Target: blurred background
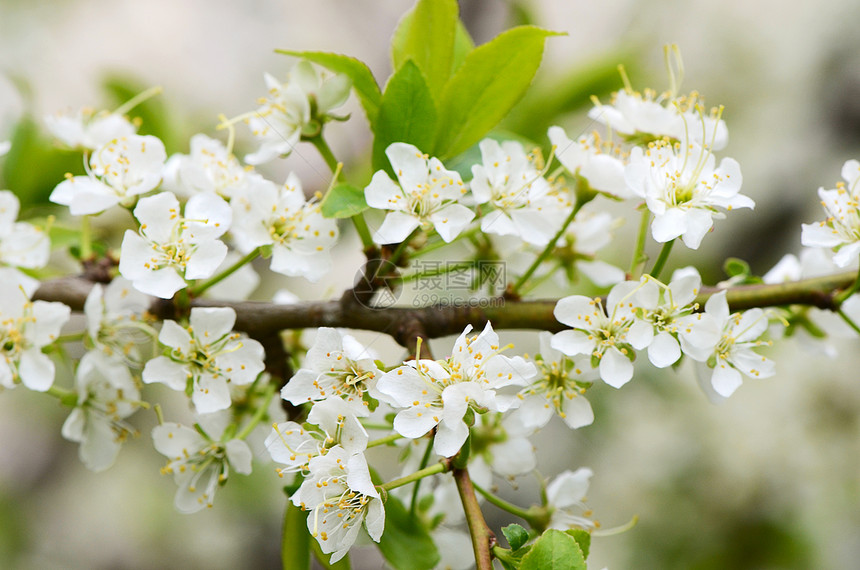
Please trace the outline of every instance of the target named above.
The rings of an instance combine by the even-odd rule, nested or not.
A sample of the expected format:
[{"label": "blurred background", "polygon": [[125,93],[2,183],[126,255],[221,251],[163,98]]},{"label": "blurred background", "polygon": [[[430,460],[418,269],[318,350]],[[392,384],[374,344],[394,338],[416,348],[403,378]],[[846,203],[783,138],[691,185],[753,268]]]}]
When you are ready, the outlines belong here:
[{"label": "blurred background", "polygon": [[[588,502],[605,528],[622,525],[638,514],[639,524],[624,535],[594,539],[590,564],[613,569],[852,569],[860,558],[860,391],[856,340],[840,345],[837,359],[790,342],[772,352],[779,369],[775,378],[745,383],[729,401],[716,407],[705,399],[688,367],[650,376],[644,371],[620,391],[600,385],[588,393],[596,412],[595,425],[573,432],[555,423],[536,444],[541,468],[548,474],[589,465],[594,471]],[[722,280],[721,262],[730,255],[748,260],[755,274],[763,274],[784,254],[800,249],[800,223],[820,219],[816,188],[835,186],[844,160],[860,157],[860,4],[847,0],[810,2],[669,0],[588,2],[577,0],[461,0],[462,17],[477,44],[514,24],[532,23],[568,34],[549,40],[542,71],[506,128],[544,145],[547,126],[561,123],[571,135],[594,127],[585,116],[591,93],[604,96],[621,85],[615,65],[623,62],[636,88],[667,89],[661,46],[672,41],[681,47],[686,71],[682,91],[700,90],[709,105],[723,104],[731,142],[722,154],[739,160],[744,176],[744,192],[758,203],[755,212],[742,211],[719,223],[697,253],[676,247],[671,263],[678,266],[695,261],[708,284]],[[145,130],[163,137],[169,152],[188,152],[187,139],[197,131],[213,135],[219,112],[231,117],[250,110],[264,90],[263,72],[283,77],[293,62],[274,48],[344,52],[367,62],[381,83],[390,72],[388,41],[398,19],[412,4],[412,0],[249,0],[241,3],[224,0],[111,0],[0,0],[0,71],[10,82],[0,84],[0,141],[12,139],[13,150],[0,160],[0,186],[20,195],[26,217],[46,214],[46,197],[67,171],[81,172],[80,155],[55,148],[42,126],[43,115],[87,106],[110,109],[147,87],[162,85],[165,93],[139,110]],[[0,568],[278,568],[280,519],[285,501],[273,468],[260,462],[251,477],[232,477],[211,510],[187,517],[173,510],[174,482],[157,474],[164,460],[150,446],[151,413],[133,417],[143,436],[127,444],[114,467],[101,475],[89,473],[77,459],[77,446],[59,437],[66,410],[47,398],[20,389],[0,392]],[[287,280],[267,282],[256,295],[262,298],[285,286],[303,298],[333,298],[350,285],[359,262],[354,241],[347,237],[336,266],[345,268],[318,286]],[[352,121],[331,126],[328,138],[341,161],[361,161],[369,154],[367,126],[354,99]],[[262,170],[276,181],[294,169],[309,191],[324,188],[329,179],[324,165],[309,146]],[[373,347],[397,356],[399,350],[387,338]],[[526,339],[516,348],[534,353],[536,341]],[[451,341],[435,342],[436,353],[445,353]],[[240,137],[237,155],[251,147]],[[617,244],[634,228],[621,228]]]}]

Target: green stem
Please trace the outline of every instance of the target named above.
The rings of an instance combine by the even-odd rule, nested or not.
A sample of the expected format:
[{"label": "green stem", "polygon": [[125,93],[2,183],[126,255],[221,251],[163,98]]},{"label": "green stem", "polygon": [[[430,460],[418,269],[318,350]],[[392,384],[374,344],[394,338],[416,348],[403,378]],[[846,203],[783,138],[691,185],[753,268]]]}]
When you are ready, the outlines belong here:
[{"label": "green stem", "polygon": [[[371,441],[367,444],[367,448],[369,448],[388,444],[397,441],[403,437],[401,434],[394,433],[387,436]],[[385,430],[386,429],[390,429],[390,426],[386,426]]]},{"label": "green stem", "polygon": [[[417,480],[413,489],[410,502],[410,516],[414,518],[416,510],[421,480]],[[427,466],[434,443],[434,437],[429,437],[425,451],[419,466],[419,470],[423,469]]]},{"label": "green stem", "polygon": [[416,272],[401,276],[395,280],[400,283],[405,283],[418,280],[425,278],[443,275],[463,269],[467,269],[475,266],[475,262],[470,261],[453,264],[447,264],[444,268],[423,272]]},{"label": "green stem", "polygon": [[860,328],[840,307],[837,311],[837,314],[856,332],[860,335]]},{"label": "green stem", "polygon": [[653,267],[649,273],[654,279],[659,280],[659,277],[667,261],[675,241],[674,238],[673,240],[666,242],[662,248],[656,261]]},{"label": "green stem", "polygon": [[857,277],[852,284],[850,288],[843,291],[836,295],[835,301],[840,305],[860,289],[860,271],[858,271]]},{"label": "green stem", "polygon": [[318,151],[332,172],[336,172],[338,169],[338,162],[331,149],[326,142],[321,134],[309,140]]},{"label": "green stem", "polygon": [[524,274],[517,280],[512,289],[512,293],[517,293],[520,289],[530,278],[540,265],[550,254],[555,247],[558,241],[565,233],[568,227],[575,217],[578,212],[586,202],[578,201],[574,206],[571,212],[558,231],[550,240],[544,249],[534,261]]},{"label": "green stem", "polygon": [[201,283],[190,288],[189,294],[195,297],[199,296],[208,289],[224,280],[245,265],[251,262],[261,254],[259,246],[244,256],[232,265],[218,274]]},{"label": "green stem", "polygon": [[402,256],[409,244],[416,235],[421,231],[422,231],[420,227],[418,227],[409,234],[396,248],[392,254],[390,258],[390,262],[396,265]]},{"label": "green stem", "polygon": [[644,251],[647,237],[647,231],[650,218],[650,210],[643,205],[643,210],[639,228],[635,250],[631,261],[630,272],[631,279],[638,279],[641,275],[647,257],[644,255]]},{"label": "green stem", "polygon": [[56,385],[52,385],[45,393],[58,398],[63,405],[73,407],[77,405],[77,395],[75,392],[57,387]]},{"label": "green stem", "polygon": [[236,437],[237,439],[244,440],[260,422],[266,414],[272,397],[275,391],[275,387],[274,384],[268,384],[265,388],[262,395],[262,401],[258,406],[253,416],[249,422]]},{"label": "green stem", "polygon": [[487,525],[476,496],[474,487],[467,470],[468,469],[454,469],[453,473],[465,514],[471,538],[476,561],[477,570],[492,570],[492,560],[491,549],[495,542],[495,537]]},{"label": "green stem", "polygon": [[468,238],[474,235],[480,231],[480,225],[471,228],[465,231],[460,234],[450,242],[446,242],[443,240],[436,234],[430,237],[430,240],[436,240],[426,244],[420,249],[412,253],[412,257],[413,259],[452,244],[464,238]]},{"label": "green stem", "polygon": [[161,86],[155,86],[144,91],[135,96],[131,99],[123,104],[114,111],[115,114],[124,115],[138,105],[150,98],[160,94],[164,91]]},{"label": "green stem", "polygon": [[388,482],[379,487],[387,491],[412,483],[426,477],[447,472],[450,468],[444,463],[440,462],[424,468],[411,474]]},{"label": "green stem", "polygon": [[83,215],[81,222],[80,260],[85,261],[89,260],[93,257],[92,246],[92,230],[91,226],[90,215]]},{"label": "green stem", "polygon": [[543,275],[536,279],[532,281],[526,286],[523,287],[520,291],[522,295],[526,295],[545,282],[551,278],[562,266],[562,262],[558,262],[547,272]]},{"label": "green stem", "polygon": [[57,343],[74,342],[78,342],[84,339],[86,335],[86,331],[79,331],[79,332],[63,334],[55,338],[53,342]]},{"label": "green stem", "polygon": [[350,218],[362,243],[362,245],[365,251],[376,251],[376,246],[373,241],[371,234],[363,215],[359,213]]},{"label": "green stem", "polygon": [[476,491],[482,495],[489,502],[497,507],[510,513],[527,521],[530,521],[532,517],[529,511],[506,501],[487,491],[474,482],[472,484]]}]

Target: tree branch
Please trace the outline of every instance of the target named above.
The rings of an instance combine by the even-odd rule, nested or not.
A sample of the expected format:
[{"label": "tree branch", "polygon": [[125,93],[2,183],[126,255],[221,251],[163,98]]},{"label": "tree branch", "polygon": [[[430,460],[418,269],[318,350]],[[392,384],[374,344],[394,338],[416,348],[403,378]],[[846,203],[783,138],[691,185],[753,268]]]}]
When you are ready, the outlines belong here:
[{"label": "tree branch", "polygon": [[[255,301],[231,302],[195,298],[191,303],[192,307],[208,306],[231,307],[237,312],[236,329],[256,338],[263,338],[282,330],[321,327],[339,327],[387,333],[408,349],[418,336],[426,339],[458,334],[469,324],[478,329],[490,321],[496,329],[526,329],[556,332],[566,328],[557,322],[553,314],[557,300],[516,300],[490,299],[480,306],[443,305],[417,308],[392,307],[386,308],[370,308],[355,302],[318,301],[284,305]],[[728,289],[727,300],[731,309],[735,311],[758,307],[793,305],[806,305],[834,311],[840,307],[835,295],[852,284],[856,276],[853,271],[833,275],[773,285],[764,284],[736,286]],[[81,310],[93,283],[81,277],[66,277],[42,282],[33,299],[64,302],[74,310]],[[150,310],[158,318],[175,318],[176,310],[172,301],[156,299]],[[708,298],[720,289],[704,286],[696,300],[703,307]]]}]

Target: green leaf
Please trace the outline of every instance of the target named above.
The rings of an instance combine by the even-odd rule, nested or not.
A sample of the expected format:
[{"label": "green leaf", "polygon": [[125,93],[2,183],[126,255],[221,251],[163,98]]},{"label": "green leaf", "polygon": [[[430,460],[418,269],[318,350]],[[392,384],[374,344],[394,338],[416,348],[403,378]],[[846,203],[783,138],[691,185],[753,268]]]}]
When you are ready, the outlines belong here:
[{"label": "green leaf", "polygon": [[589,532],[581,529],[569,529],[564,532],[575,539],[581,550],[584,560],[588,558],[590,549],[591,535]]},{"label": "green leaf", "polygon": [[375,124],[382,97],[379,87],[368,66],[363,62],[355,58],[340,54],[314,51],[276,50],[277,53],[303,58],[324,67],[333,72],[347,75],[352,81],[354,88],[373,131]]},{"label": "green leaf", "polygon": [[516,524],[510,524],[502,528],[502,531],[512,550],[515,551],[519,549],[528,542],[529,538],[528,531],[520,525]]},{"label": "green leaf", "polygon": [[440,121],[437,127],[437,137],[433,155],[441,158],[452,157],[467,149],[477,142],[491,129],[502,120],[526,92],[541,62],[546,37],[559,34],[531,26],[525,26],[509,30],[469,53],[454,75],[445,86],[439,108]]},{"label": "green leaf", "polygon": [[26,116],[16,125],[11,137],[12,147],[7,155],[2,159],[2,181],[0,189],[12,189],[21,202],[22,215],[29,215],[28,210],[50,205],[48,198],[56,185],[63,181],[65,173],[84,174],[83,161],[79,152],[60,149],[50,140],[42,136],[38,125],[30,116]]},{"label": "green leaf", "polygon": [[455,38],[451,73],[455,72],[465,60],[467,56],[474,48],[474,43],[468,31],[462,21],[458,20],[455,33]]},{"label": "green leaf", "polygon": [[336,185],[329,190],[323,199],[320,205],[323,216],[327,218],[348,218],[360,213],[368,208],[365,198],[363,190],[349,184],[343,183]]},{"label": "green leaf", "polygon": [[402,17],[394,33],[391,44],[393,68],[398,71],[407,61],[412,60],[425,76],[430,90],[435,97],[439,97],[452,72],[457,34],[459,8],[456,0],[418,0],[415,6]]},{"label": "green leaf", "polygon": [[551,529],[545,532],[535,543],[520,565],[520,570],[587,570],[583,554],[576,541],[570,536],[559,530]]},{"label": "green leaf", "polygon": [[373,149],[373,170],[385,169],[391,174],[391,168],[385,153],[386,148],[393,142],[402,142],[411,143],[423,151],[428,151],[433,142],[437,113],[435,104],[422,73],[412,61],[408,60],[390,79],[385,90],[377,119]]},{"label": "green leaf", "polygon": [[301,570],[310,568],[310,543],[311,537],[306,524],[308,514],[288,501],[285,513],[281,553],[282,565],[285,570],[290,569]]},{"label": "green leaf", "polygon": [[739,258],[729,257],[724,263],[723,268],[725,272],[729,277],[744,276],[748,276],[752,273],[749,264],[745,261]]},{"label": "green leaf", "polygon": [[379,543],[379,548],[385,558],[391,566],[400,570],[425,570],[433,568],[441,558],[427,530],[416,517],[412,517],[409,512],[396,497],[390,495],[385,505],[385,529]]}]

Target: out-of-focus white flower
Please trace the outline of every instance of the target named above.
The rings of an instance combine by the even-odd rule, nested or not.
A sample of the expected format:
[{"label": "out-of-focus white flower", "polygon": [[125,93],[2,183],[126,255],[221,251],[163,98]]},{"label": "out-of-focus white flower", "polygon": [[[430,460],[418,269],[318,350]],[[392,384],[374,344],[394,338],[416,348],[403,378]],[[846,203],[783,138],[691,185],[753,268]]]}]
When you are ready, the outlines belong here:
[{"label": "out-of-focus white flower", "polygon": [[154,445],[157,451],[168,458],[168,463],[162,470],[162,474],[173,474],[178,487],[174,503],[177,509],[184,513],[193,513],[207,507],[212,507],[217,488],[226,483],[231,468],[240,474],[250,474],[252,469],[252,453],[246,442],[239,439],[230,439],[226,442],[213,439],[218,436],[205,437],[195,429],[172,422],[166,422],[153,428],[152,435]]},{"label": "out-of-focus white flower", "polygon": [[483,332],[473,337],[466,337],[473,327],[467,326],[455,343],[450,358],[439,361],[422,359],[411,361],[383,375],[377,386],[378,391],[389,396],[397,407],[405,408],[395,416],[394,430],[408,438],[419,438],[435,427],[434,451],[447,458],[456,454],[468,436],[469,428],[463,420],[469,407],[483,408],[490,411],[505,411],[513,405],[515,398],[508,398],[496,392],[506,386],[523,386],[536,372],[535,366],[518,356],[511,358],[500,354],[499,338],[488,321]]},{"label": "out-of-focus white flower", "polygon": [[45,232],[29,223],[17,221],[20,208],[20,203],[17,197],[10,191],[3,189],[0,193],[0,263],[12,266],[32,269],[44,267],[47,263],[50,253],[50,241]]},{"label": "out-of-focus white flower", "polygon": [[70,148],[78,148],[86,150],[94,150],[116,139],[135,135],[138,128],[125,117],[119,114],[106,111],[97,112],[92,109],[87,108],[76,111],[66,111],[44,117],[45,125],[54,137]]},{"label": "out-of-focus white flower", "polygon": [[632,193],[644,199],[648,208],[655,216],[651,226],[653,239],[662,243],[681,237],[688,248],[697,249],[705,235],[713,227],[713,218],[721,218],[725,215],[716,209],[754,208],[754,202],[746,196],[739,193],[742,181],[739,164],[731,158],[723,158],[717,168],[711,150],[691,143],[686,145],[660,140],[649,144],[645,150],[639,147],[634,148],[625,171],[626,182]]},{"label": "out-of-focus white flower", "polygon": [[308,61],[300,61],[290,71],[287,82],[282,84],[268,73],[264,76],[268,92],[257,111],[247,119],[252,133],[260,142],[259,150],[245,156],[245,162],[255,165],[265,163],[279,156],[286,156],[292,151],[303,135],[313,136],[318,134],[323,122],[328,120],[330,111],[342,105],[348,98],[352,82],[346,75],[337,75],[323,80]]},{"label": "out-of-focus white flower", "polygon": [[501,144],[492,139],[484,139],[480,144],[482,163],[472,167],[473,178],[470,185],[476,204],[490,204],[494,209],[482,217],[481,232],[502,235],[514,235],[533,245],[544,246],[556,234],[572,206],[566,196],[555,193],[549,183],[538,170],[519,142],[506,141]]},{"label": "out-of-focus white flower", "polygon": [[202,279],[212,276],[227,254],[227,246],[217,239],[229,229],[232,217],[230,206],[215,194],[198,194],[189,199],[185,206],[184,215],[180,214],[180,204],[171,192],[163,192],[140,200],[133,212],[141,225],[138,233],[127,229],[122,243],[119,270],[141,292],[164,298],[170,298],[179,290],[187,286],[186,280]]},{"label": "out-of-focus white flower", "polygon": [[141,376],[145,383],[160,382],[177,391],[190,391],[192,401],[198,413],[205,414],[228,408],[232,402],[228,384],[239,385],[251,384],[264,369],[264,351],[261,343],[232,332],[237,313],[231,308],[204,308],[196,307],[191,310],[189,327],[183,327],[171,320],[165,321],[158,339],[171,350],[167,354],[148,361]]},{"label": "out-of-focus white flower", "polygon": [[81,359],[76,373],[77,403],[61,428],[63,437],[80,443],[79,457],[88,469],[98,472],[109,468],[114,462],[123,442],[134,432],[123,420],[132,414],[140,405],[140,394],[126,364],[121,360],[113,359],[100,351],[89,351]]},{"label": "out-of-focus white flower", "polygon": [[189,197],[197,193],[214,193],[229,201],[238,192],[242,191],[253,177],[260,176],[244,168],[235,156],[229,152],[221,141],[211,138],[204,134],[197,134],[191,137],[189,154],[174,154],[167,161],[164,171],[164,190],[171,191],[182,197]]},{"label": "out-of-focus white flower", "polygon": [[31,301],[30,298],[36,287],[29,290],[25,288],[30,283],[23,283],[17,279],[17,273],[9,269],[3,269],[0,273],[0,334],[0,386],[11,388],[21,382],[29,389],[42,392],[47,391],[53,384],[55,373],[54,363],[41,349],[52,343],[59,334],[62,327],[69,319],[71,311],[69,307],[59,302]]},{"label": "out-of-focus white flower", "polygon": [[566,470],[555,477],[547,486],[546,490],[548,505],[553,508],[549,527],[561,530],[576,528],[591,531],[597,526],[591,518],[591,512],[584,503],[590,479],[593,474],[590,468],[580,468],[573,472]]},{"label": "out-of-focus white flower", "polygon": [[257,247],[272,246],[272,259],[270,267],[273,271],[290,276],[302,276],[311,281],[317,281],[331,269],[330,251],[338,239],[338,230],[335,220],[324,218],[318,202],[306,200],[298,177],[291,172],[285,184],[279,187],[273,183],[261,178],[253,180],[244,191],[237,194],[232,201],[234,216],[233,232],[238,248],[247,253]]},{"label": "out-of-focus white flower", "polygon": [[401,243],[417,228],[428,229],[432,226],[445,242],[449,242],[462,232],[476,214],[457,202],[467,191],[458,173],[446,169],[438,159],[424,154],[411,144],[393,143],[385,151],[399,182],[394,183],[384,171],[377,171],[365,191],[365,198],[370,207],[389,211],[383,223],[374,233],[373,240],[380,244]]},{"label": "out-of-focus white flower", "polygon": [[371,480],[367,463],[363,453],[350,454],[340,446],[335,446],[324,455],[317,456],[310,461],[308,467],[309,473],[299,489],[291,498],[294,505],[310,511],[306,526],[325,554],[333,553],[331,560],[332,564],[341,559],[353,545],[363,523],[370,537],[378,543],[384,529],[384,507],[381,499]]}]

